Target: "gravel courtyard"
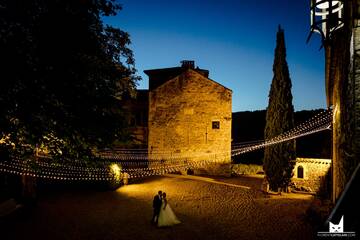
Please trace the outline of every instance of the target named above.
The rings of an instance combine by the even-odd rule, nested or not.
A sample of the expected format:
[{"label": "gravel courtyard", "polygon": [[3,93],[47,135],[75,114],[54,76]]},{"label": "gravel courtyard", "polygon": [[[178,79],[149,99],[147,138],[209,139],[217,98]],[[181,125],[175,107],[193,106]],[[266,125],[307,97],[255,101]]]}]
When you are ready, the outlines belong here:
[{"label": "gravel courtyard", "polygon": [[[305,212],[311,203],[311,197],[306,195],[266,196],[260,192],[261,178],[254,177],[219,178],[213,179],[202,177],[169,175],[161,177],[151,177],[120,188],[115,191],[92,191],[88,190],[56,191],[40,195],[37,207],[30,213],[24,213],[11,219],[1,226],[1,234],[0,239],[71,239],[97,239],[102,240],[113,239],[166,240],[189,239],[204,239],[208,240],[217,239],[315,239],[314,228],[306,221]],[[152,199],[159,189],[167,192],[169,203],[182,223],[170,228],[156,228],[150,224],[152,213]]]}]

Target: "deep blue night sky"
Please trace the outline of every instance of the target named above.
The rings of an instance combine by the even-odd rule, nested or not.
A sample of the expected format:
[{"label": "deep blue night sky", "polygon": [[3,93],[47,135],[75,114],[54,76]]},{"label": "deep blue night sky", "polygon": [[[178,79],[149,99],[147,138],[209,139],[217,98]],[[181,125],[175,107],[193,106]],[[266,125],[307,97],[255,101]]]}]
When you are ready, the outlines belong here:
[{"label": "deep blue night sky", "polygon": [[148,88],[148,78],[142,71],[149,69],[180,66],[180,60],[195,60],[196,65],[210,71],[210,78],[233,90],[233,111],[258,110],[266,108],[268,103],[268,94],[273,75],[272,69],[276,39],[276,33],[279,23],[284,28],[287,48],[287,59],[293,86],[293,103],[296,110],[326,108],[324,76],[324,50],[319,51],[320,43],[320,37],[314,35],[309,44],[305,43],[310,30],[309,0],[206,0],[184,0],[180,1],[160,0],[120,0],[123,8],[116,17],[104,18],[105,22],[120,28],[130,34],[132,43],[130,47],[134,52],[138,73],[143,79],[139,84],[138,89]]}]

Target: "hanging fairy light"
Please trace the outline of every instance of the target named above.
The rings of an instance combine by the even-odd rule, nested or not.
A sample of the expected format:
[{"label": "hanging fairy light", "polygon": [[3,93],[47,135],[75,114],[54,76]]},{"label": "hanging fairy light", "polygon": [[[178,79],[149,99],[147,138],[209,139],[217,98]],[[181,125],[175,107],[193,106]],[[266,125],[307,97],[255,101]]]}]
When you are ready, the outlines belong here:
[{"label": "hanging fairy light", "polygon": [[[223,159],[228,159],[231,155],[227,152],[203,153],[175,155],[170,151],[159,151],[155,153],[149,158],[145,150],[131,149],[123,149],[116,153],[106,152],[103,162],[96,162],[95,166],[89,167],[86,163],[79,161],[71,161],[53,162],[51,158],[41,158],[34,162],[34,160],[25,160],[14,157],[12,161],[4,162],[0,162],[0,172],[4,172],[12,174],[32,176],[39,178],[56,180],[77,181],[109,181],[126,176],[126,178],[139,178],[156,175],[161,175],[186,170],[190,168],[197,168],[206,167],[223,161]],[[288,131],[275,137],[270,139],[250,142],[236,143],[232,144],[231,156],[235,156],[269,146],[328,129],[331,127],[332,119],[332,110],[327,110],[316,115],[307,121]]]}]

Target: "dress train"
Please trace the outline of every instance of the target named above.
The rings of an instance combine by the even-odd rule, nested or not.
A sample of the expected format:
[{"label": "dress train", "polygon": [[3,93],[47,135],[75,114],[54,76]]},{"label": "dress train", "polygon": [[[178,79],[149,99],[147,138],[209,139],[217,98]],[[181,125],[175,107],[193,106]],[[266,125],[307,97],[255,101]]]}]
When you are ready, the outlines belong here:
[{"label": "dress train", "polygon": [[177,224],[181,223],[176,216],[168,203],[166,206],[164,210],[164,202],[163,202],[161,207],[160,212],[158,219],[158,227],[172,226]]}]

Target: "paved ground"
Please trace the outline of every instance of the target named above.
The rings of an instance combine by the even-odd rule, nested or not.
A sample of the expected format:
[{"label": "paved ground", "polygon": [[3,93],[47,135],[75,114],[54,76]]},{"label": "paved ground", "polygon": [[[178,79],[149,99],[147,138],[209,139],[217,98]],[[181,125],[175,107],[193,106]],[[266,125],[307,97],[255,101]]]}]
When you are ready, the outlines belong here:
[{"label": "paved ground", "polygon": [[[222,178],[213,179],[196,177],[190,178],[167,176],[164,177],[152,177],[137,183],[122,187],[115,191],[54,191],[40,196],[37,208],[32,213],[25,213],[2,224],[0,239],[71,239],[84,239],[88,240],[95,239],[103,240],[112,239],[167,240],[194,239],[229,239],[233,240],[240,239],[313,239],[315,235],[311,226],[306,221],[305,212],[312,200],[302,195],[275,197],[266,197],[260,191],[261,178],[250,177]],[[182,224],[170,228],[158,229],[150,224],[150,219],[152,215],[152,198],[159,189],[167,192],[169,202]]]}]

